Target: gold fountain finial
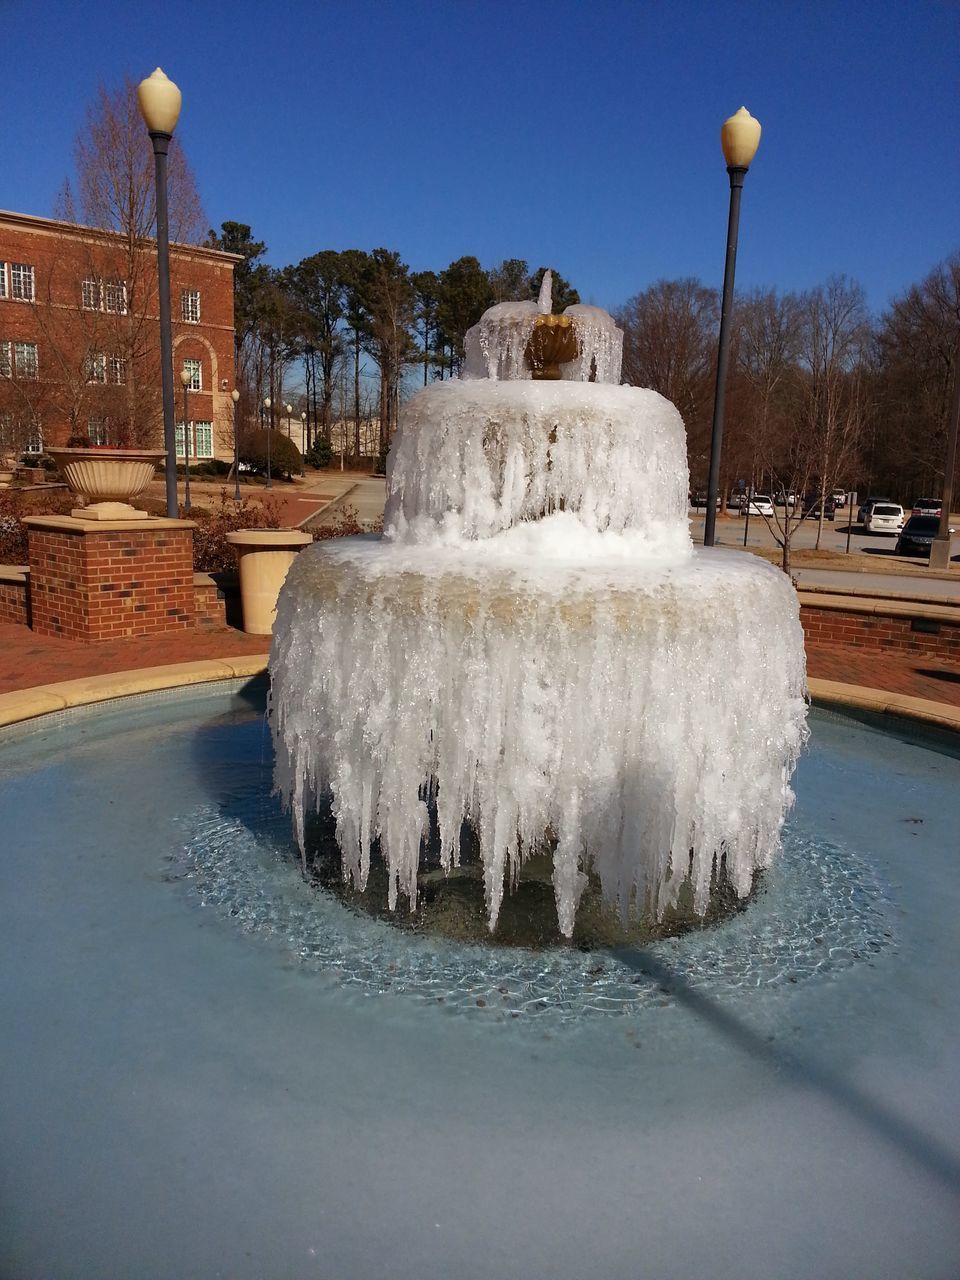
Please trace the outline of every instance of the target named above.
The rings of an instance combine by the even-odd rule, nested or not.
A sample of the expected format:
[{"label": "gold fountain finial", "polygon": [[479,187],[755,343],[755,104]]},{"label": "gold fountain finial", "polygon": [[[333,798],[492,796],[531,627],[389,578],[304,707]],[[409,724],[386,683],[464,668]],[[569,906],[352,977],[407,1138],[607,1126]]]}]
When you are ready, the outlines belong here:
[{"label": "gold fountain finial", "polygon": [[579,353],[579,342],[570,316],[551,314],[553,273],[548,268],[544,274],[538,299],[539,313],[525,351],[525,360],[530,367],[533,380],[560,380],[562,376],[560,365],[575,359]]}]

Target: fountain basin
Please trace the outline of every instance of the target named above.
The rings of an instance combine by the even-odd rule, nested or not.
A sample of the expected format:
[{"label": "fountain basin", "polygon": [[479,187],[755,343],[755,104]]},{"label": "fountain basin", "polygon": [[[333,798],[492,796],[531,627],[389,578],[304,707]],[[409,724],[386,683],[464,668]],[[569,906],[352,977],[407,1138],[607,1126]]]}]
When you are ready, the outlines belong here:
[{"label": "fountain basin", "polygon": [[0,1270],[5,1276],[208,1275],[295,1280],[314,1274],[375,1275],[386,1255],[398,1280],[442,1273],[483,1280],[495,1273],[618,1280],[643,1267],[670,1280],[756,1276],[938,1280],[956,1270],[960,1128],[955,1085],[960,1043],[958,964],[960,761],[936,742],[815,713],[811,748],[800,761],[785,853],[754,903],[722,927],[622,956],[559,951],[503,969],[503,951],[445,946],[358,918],[302,885],[287,822],[271,797],[272,763],[262,695],[233,684],[44,719],[0,734],[0,795],[7,839],[0,865],[0,1020],[0,1161],[4,1185]]}]

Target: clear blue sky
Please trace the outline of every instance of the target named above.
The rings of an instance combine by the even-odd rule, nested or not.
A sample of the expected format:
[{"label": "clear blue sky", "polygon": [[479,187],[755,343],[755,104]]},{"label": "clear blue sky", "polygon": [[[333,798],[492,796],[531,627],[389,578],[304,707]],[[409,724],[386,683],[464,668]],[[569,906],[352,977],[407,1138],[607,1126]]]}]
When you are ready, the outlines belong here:
[{"label": "clear blue sky", "polygon": [[728,184],[719,147],[719,126],[743,104],[763,123],[763,136],[744,194],[737,284],[802,290],[839,271],[861,280],[875,311],[960,245],[959,6],[926,0],[831,3],[692,3],[676,0],[291,0],[280,4],[167,0],[135,5],[99,0],[0,0],[4,40],[4,159],[0,206],[47,216],[71,163],[73,138],[99,82],[114,84],[129,72],[137,81],[159,64],[184,92],[179,134],[196,173],[210,222],[248,221],[278,266],[323,249],[391,247],[414,269],[439,268],[469,252],[488,267],[508,256],[558,268],[589,301],[612,308],[657,278],[692,275],[718,286],[722,275]]}]

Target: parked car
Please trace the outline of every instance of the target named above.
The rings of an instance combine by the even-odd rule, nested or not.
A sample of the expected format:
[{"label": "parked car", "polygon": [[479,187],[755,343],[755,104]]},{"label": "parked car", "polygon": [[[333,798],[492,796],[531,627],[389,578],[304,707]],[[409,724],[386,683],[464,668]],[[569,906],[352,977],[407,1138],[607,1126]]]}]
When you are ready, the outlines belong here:
[{"label": "parked car", "polygon": [[836,509],[841,509],[846,506],[847,496],[846,492],[840,489],[836,489],[832,491],[832,496]]},{"label": "parked car", "polygon": [[942,503],[941,499],[928,498],[920,498],[915,500],[912,509],[912,515],[917,516],[924,515],[940,517],[942,509]]},{"label": "parked car", "polygon": [[793,508],[796,504],[796,494],[792,491],[786,493],[781,490],[774,494],[774,504],[778,507],[784,507]]},{"label": "parked car", "polygon": [[[818,494],[811,494],[804,497],[802,508],[803,515],[818,519],[820,514],[820,499]],[[824,501],[824,519],[834,521],[835,511],[835,504],[832,495],[827,495]]]},{"label": "parked car", "polygon": [[[940,519],[938,515],[923,514],[919,515],[910,515],[899,536],[895,550],[898,555],[922,555],[929,556],[931,546],[939,530]],[[950,528],[950,534],[955,531]]]},{"label": "parked car", "polygon": [[873,505],[877,503],[894,503],[889,497],[876,495],[867,497],[861,505],[858,512],[857,519],[857,523],[863,525],[867,514]]},{"label": "parked car", "polygon": [[[749,515],[755,515],[768,516],[772,517],[774,513],[773,505],[769,495],[758,494],[753,496],[749,502]],[[746,498],[741,501],[741,514],[746,513],[748,509]]]},{"label": "parked car", "polygon": [[[706,508],[708,501],[708,495],[706,491],[699,491],[688,496],[689,505],[695,509],[702,507]],[[720,510],[722,498],[718,495],[716,501],[716,508]]]},{"label": "parked car", "polygon": [[865,531],[869,533],[899,534],[904,526],[904,508],[898,504],[877,502],[871,505],[862,523]]}]

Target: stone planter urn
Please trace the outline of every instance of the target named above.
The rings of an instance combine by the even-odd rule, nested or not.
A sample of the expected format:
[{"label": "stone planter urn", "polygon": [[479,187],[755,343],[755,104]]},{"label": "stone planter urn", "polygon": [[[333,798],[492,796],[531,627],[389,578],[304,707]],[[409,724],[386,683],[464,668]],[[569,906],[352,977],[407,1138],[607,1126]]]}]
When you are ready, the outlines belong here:
[{"label": "stone planter urn", "polygon": [[86,500],[86,505],[70,513],[85,520],[114,520],[147,519],[147,513],[134,508],[131,503],[150,483],[157,465],[165,456],[165,450],[139,448],[91,447],[51,449],[47,452],[54,459],[70,490]]},{"label": "stone planter urn", "polygon": [[226,541],[236,548],[239,559],[239,578],[244,631],[250,634],[270,635],[275,621],[278,595],[290,567],[299,551],[313,541],[312,536],[299,530],[281,529],[245,529],[226,533]]}]

